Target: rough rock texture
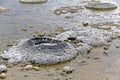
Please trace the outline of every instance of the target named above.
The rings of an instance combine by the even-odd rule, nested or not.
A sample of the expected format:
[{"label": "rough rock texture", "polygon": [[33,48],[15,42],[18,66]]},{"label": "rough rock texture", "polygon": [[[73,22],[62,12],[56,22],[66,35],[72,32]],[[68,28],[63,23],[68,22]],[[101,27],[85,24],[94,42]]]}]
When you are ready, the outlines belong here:
[{"label": "rough rock texture", "polygon": [[37,64],[42,65],[42,64],[49,65],[53,64],[60,63],[67,61],[75,57],[76,57],[77,53],[77,50],[70,44],[66,42],[62,41],[49,38],[39,38],[37,37],[35,38],[23,40],[19,43],[17,44],[19,45],[14,46],[11,48],[5,53],[4,53],[1,55],[3,59],[8,59],[8,63],[22,62],[27,61]]},{"label": "rough rock texture", "polygon": [[107,43],[107,40],[108,42],[111,38],[112,37],[116,37],[116,35],[114,33],[106,31],[107,30],[101,30],[93,28],[85,27],[78,27],[80,28],[76,28],[72,30],[64,32],[56,36],[57,38],[58,39],[63,40],[63,41],[68,39],[70,37],[76,37],[77,40],[81,42],[85,43],[92,46],[100,46]]},{"label": "rough rock texture", "polygon": [[116,9],[118,7],[114,4],[108,3],[90,3],[84,6],[89,9],[102,10],[106,10],[109,9],[107,10],[112,9]]},{"label": "rough rock texture", "polygon": [[9,11],[9,9],[7,8],[0,7],[0,13]]},{"label": "rough rock texture", "polygon": [[79,47],[75,48],[79,51],[79,53],[83,54],[87,54],[92,48],[93,47],[89,45],[84,43],[78,43],[77,46]]},{"label": "rough rock texture", "polygon": [[70,13],[77,13],[78,11],[84,9],[80,6],[68,6],[64,7],[61,7],[57,9],[56,9],[52,12],[57,15],[65,14]]},{"label": "rough rock texture", "polygon": [[22,3],[26,3],[30,4],[39,3],[43,3],[49,1],[47,0],[18,0]]}]

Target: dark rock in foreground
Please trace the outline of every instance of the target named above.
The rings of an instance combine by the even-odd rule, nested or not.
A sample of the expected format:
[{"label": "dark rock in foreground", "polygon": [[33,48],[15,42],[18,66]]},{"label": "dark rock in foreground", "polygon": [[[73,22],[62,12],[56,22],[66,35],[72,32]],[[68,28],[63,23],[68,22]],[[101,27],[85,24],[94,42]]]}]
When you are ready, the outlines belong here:
[{"label": "dark rock in foreground", "polygon": [[89,9],[100,10],[105,10],[116,9],[118,7],[114,4],[108,3],[90,3],[84,6]]},{"label": "dark rock in foreground", "polygon": [[76,57],[77,53],[78,53],[77,51],[70,43],[62,41],[49,38],[41,38],[35,37],[37,38],[25,39],[27,40],[22,40],[18,45],[14,46],[11,48],[6,52],[1,55],[3,59],[7,59],[8,61],[8,63],[12,63],[25,62],[31,62],[35,64],[44,65],[49,65],[53,64],[60,63],[70,60],[75,57]]}]

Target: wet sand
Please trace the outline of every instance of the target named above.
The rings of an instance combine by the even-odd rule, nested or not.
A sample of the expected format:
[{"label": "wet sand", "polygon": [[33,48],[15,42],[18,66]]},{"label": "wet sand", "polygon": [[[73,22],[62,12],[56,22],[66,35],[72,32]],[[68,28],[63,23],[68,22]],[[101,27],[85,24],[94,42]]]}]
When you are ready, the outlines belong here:
[{"label": "wet sand", "polygon": [[[80,5],[82,8],[86,3],[81,2],[77,0],[65,0],[67,1],[59,0],[49,0],[47,3],[43,4],[32,5],[26,4],[20,4],[19,1],[15,0],[11,1],[9,0],[3,1],[5,0],[1,0],[0,3],[1,6],[10,8],[11,10],[8,12],[4,13],[0,13],[0,47],[1,51],[6,50],[11,47],[9,44],[15,44],[16,40],[26,38],[32,37],[34,34],[37,35],[37,32],[43,33],[46,35],[50,33],[50,34],[54,34],[57,32],[55,28],[62,27],[64,30],[71,29],[74,27],[78,27],[83,26],[82,22],[89,23],[90,27],[98,28],[95,26],[108,26],[112,28],[108,31],[114,31],[118,33],[120,33],[119,24],[120,18],[119,5],[120,7],[119,0],[111,1],[112,2],[117,4],[118,5],[118,9],[110,11],[93,11],[85,9],[85,8],[76,13],[70,14],[56,15],[52,13],[53,10],[60,7],[65,6],[73,6]],[[115,39],[111,42],[108,50],[108,54],[104,54],[104,46],[94,48],[87,54],[83,54],[78,56],[73,60],[69,62],[63,64],[51,66],[40,66],[40,71],[35,71],[31,70],[27,71],[23,71],[21,70],[22,66],[16,66],[9,68],[8,67],[7,78],[4,80],[22,80],[20,79],[29,80],[119,80],[120,72],[119,65],[120,67],[120,59],[119,61],[120,53],[120,48],[116,48],[115,46],[119,44],[120,46],[120,39],[118,38],[116,39]],[[71,66],[71,67],[74,71],[70,74],[62,74],[62,68],[65,66]],[[74,16],[71,18],[65,18],[65,16]]]}]

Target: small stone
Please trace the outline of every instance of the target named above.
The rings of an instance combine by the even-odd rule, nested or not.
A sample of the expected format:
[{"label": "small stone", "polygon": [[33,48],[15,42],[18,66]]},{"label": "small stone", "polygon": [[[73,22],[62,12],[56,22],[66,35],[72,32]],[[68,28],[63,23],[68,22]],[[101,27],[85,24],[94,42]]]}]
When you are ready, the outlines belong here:
[{"label": "small stone", "polygon": [[88,26],[90,24],[88,23],[84,23],[83,21],[83,26]]},{"label": "small stone", "polygon": [[4,65],[0,65],[0,73],[3,72],[7,71],[7,67]]},{"label": "small stone", "polygon": [[0,78],[6,78],[6,74],[5,73],[1,73],[0,76]]},{"label": "small stone", "polygon": [[104,50],[108,50],[108,47],[106,46],[104,46]]},{"label": "small stone", "polygon": [[26,75],[25,73],[24,77],[28,77],[27,73]]},{"label": "small stone", "polygon": [[86,61],[81,61],[81,63],[86,63]]},{"label": "small stone", "polygon": [[120,48],[120,45],[116,45],[116,48]]},{"label": "small stone", "polygon": [[63,72],[66,72],[64,73],[69,74],[73,72],[73,69],[69,66],[67,66],[63,68]]},{"label": "small stone", "polygon": [[101,59],[98,57],[93,58],[96,60],[97,60]]},{"label": "small stone", "polygon": [[24,67],[23,70],[29,70],[33,69],[33,66],[32,65],[28,65]]},{"label": "small stone", "polygon": [[0,14],[2,12],[6,12],[10,10],[7,8],[0,7]]},{"label": "small stone", "polygon": [[76,9],[70,9],[70,13],[77,13],[79,11]]},{"label": "small stone", "polygon": [[32,68],[36,71],[39,71],[40,70],[39,67],[34,67]]},{"label": "small stone", "polygon": [[57,15],[60,15],[61,13],[59,9],[56,9],[53,13]]},{"label": "small stone", "polygon": [[61,80],[58,78],[54,78],[54,80]]},{"label": "small stone", "polygon": [[64,32],[64,29],[62,27],[58,27],[54,30],[57,32]]},{"label": "small stone", "polygon": [[61,14],[67,14],[68,12],[68,10],[64,10],[64,8],[61,12]]},{"label": "small stone", "polygon": [[22,29],[20,30],[26,32],[28,30],[26,29]]},{"label": "small stone", "polygon": [[108,51],[104,51],[103,53],[107,56],[108,56]]},{"label": "small stone", "polygon": [[66,16],[63,18],[74,18],[74,16]]}]

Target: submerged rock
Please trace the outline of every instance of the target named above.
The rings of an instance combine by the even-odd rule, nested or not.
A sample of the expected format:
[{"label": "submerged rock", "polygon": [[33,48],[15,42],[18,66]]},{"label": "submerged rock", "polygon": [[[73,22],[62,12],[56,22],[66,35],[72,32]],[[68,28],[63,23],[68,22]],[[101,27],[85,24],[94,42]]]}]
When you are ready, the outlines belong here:
[{"label": "submerged rock", "polygon": [[77,40],[86,44],[93,46],[100,46],[107,43],[107,41],[111,40],[112,37],[117,35],[113,34],[115,33],[109,32],[106,30],[101,30],[93,28],[85,27],[78,27],[80,28],[76,28],[72,30],[64,32],[56,36],[57,38],[58,39],[63,40],[63,41],[68,39],[70,37],[76,37]]},{"label": "submerged rock", "polygon": [[77,53],[77,51],[70,43],[58,40],[57,40],[50,38],[37,37],[35,38],[34,38],[23,40],[19,43],[17,44],[19,45],[14,46],[11,48],[5,53],[4,53],[1,55],[3,59],[8,59],[8,63],[22,62],[27,61],[31,62],[35,64],[44,65],[49,65],[53,64],[60,63],[67,61],[75,57],[76,57]]},{"label": "submerged rock", "polygon": [[0,7],[0,13],[9,11],[9,9],[7,8]]},{"label": "submerged rock", "polygon": [[103,10],[116,9],[118,7],[114,4],[110,3],[88,3],[88,4],[84,6],[89,9],[99,10]]},{"label": "submerged rock", "polygon": [[18,0],[22,3],[26,3],[31,4],[40,3],[44,3],[48,1],[49,0]]}]

